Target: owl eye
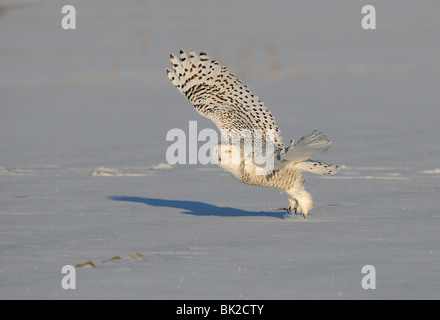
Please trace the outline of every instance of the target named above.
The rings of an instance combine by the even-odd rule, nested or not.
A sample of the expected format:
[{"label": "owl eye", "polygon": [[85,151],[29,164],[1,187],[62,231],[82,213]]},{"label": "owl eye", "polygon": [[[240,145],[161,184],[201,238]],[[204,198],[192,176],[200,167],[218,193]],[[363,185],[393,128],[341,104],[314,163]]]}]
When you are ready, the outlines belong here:
[{"label": "owl eye", "polygon": [[226,150],[225,152],[229,154],[230,152],[231,154],[231,150]]}]

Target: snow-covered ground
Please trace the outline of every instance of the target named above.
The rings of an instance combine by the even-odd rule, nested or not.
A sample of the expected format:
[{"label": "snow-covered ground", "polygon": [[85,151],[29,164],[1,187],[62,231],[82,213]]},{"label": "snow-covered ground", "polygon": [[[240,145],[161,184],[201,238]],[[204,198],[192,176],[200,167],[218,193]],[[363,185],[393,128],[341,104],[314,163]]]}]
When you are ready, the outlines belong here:
[{"label": "snow-covered ground", "polygon": [[[142,298],[151,299],[373,299],[440,298],[440,86],[439,1],[374,1],[377,13],[377,30],[362,30],[361,25],[363,1],[217,1],[68,1],[77,8],[77,30],[62,30],[61,1],[0,1],[0,299]],[[215,165],[166,165],[167,131],[175,127],[188,131],[188,120],[197,120],[199,129],[215,127],[209,120],[201,118],[169,81],[163,69],[169,65],[169,53],[191,48],[206,52],[240,77],[270,108],[286,140],[295,139],[318,128],[334,141],[331,148],[321,159],[344,166],[338,175],[325,177],[307,175],[306,188],[313,194],[316,206],[306,219],[297,216],[287,220],[275,209],[287,205],[287,198],[276,191],[241,184]],[[76,268],[76,290],[62,289],[63,265],[78,265],[88,261],[94,264]],[[373,265],[376,272],[376,290],[362,289],[363,265]]]}]

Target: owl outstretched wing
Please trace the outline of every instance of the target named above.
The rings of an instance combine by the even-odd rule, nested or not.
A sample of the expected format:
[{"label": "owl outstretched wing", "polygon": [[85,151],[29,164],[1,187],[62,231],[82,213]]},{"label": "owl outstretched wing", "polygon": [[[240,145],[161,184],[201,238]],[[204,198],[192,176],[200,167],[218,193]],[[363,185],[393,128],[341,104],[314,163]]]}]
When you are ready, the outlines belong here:
[{"label": "owl outstretched wing", "polygon": [[212,120],[223,134],[228,133],[232,135],[247,132],[258,132],[263,140],[271,141],[276,151],[284,150],[284,146],[280,132],[271,113],[261,100],[249,90],[249,88],[230,72],[216,61],[211,59],[202,51],[198,56],[192,48],[188,55],[181,50],[179,57],[170,54],[172,69],[166,69],[168,77],[176,88],[191,102],[200,114]]}]

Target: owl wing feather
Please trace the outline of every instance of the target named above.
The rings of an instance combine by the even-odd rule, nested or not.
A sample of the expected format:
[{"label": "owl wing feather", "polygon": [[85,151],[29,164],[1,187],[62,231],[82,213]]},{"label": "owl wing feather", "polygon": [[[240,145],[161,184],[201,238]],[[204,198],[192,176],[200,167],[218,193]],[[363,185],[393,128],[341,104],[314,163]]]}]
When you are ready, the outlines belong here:
[{"label": "owl wing feather", "polygon": [[263,139],[270,140],[266,133],[270,133],[272,142],[276,151],[284,150],[284,146],[280,132],[271,113],[260,99],[250,91],[248,87],[215,60],[211,60],[203,51],[198,55],[191,49],[188,56],[181,49],[179,57],[170,54],[172,69],[166,69],[168,77],[176,88],[191,102],[200,114],[212,120],[222,133],[239,134],[245,131],[258,131]]}]

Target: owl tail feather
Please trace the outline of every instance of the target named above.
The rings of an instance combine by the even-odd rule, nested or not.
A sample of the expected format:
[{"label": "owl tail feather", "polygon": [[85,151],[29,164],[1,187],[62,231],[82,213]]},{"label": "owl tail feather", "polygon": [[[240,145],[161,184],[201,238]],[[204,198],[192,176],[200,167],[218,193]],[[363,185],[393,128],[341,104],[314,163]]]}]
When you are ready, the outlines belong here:
[{"label": "owl tail feather", "polygon": [[315,154],[325,152],[330,147],[331,141],[323,134],[315,130],[311,133],[301,138],[297,143],[293,144],[293,141],[287,149],[285,153],[282,157],[282,161],[287,161],[289,164],[293,164],[296,168],[300,170],[322,175],[333,174],[337,172],[340,166],[325,163],[321,161],[311,160],[311,157]]},{"label": "owl tail feather", "polygon": [[337,165],[329,164],[321,161],[311,160],[305,160],[307,161],[300,162],[294,165],[298,170],[309,172],[322,175],[329,175],[334,174],[339,170],[339,166]]}]

